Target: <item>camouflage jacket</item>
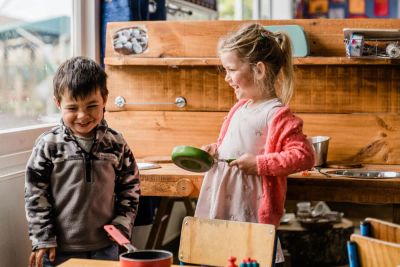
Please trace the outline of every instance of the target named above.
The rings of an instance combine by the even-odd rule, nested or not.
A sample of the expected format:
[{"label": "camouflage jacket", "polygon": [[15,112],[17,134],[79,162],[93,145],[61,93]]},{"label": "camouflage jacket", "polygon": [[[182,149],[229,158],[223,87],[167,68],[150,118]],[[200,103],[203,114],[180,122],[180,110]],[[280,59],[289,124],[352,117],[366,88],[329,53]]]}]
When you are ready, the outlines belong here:
[{"label": "camouflage jacket", "polygon": [[140,192],[139,181],[139,171],[133,155],[122,135],[107,127],[107,123],[103,120],[97,128],[94,143],[89,154],[85,152],[71,134],[70,130],[62,123],[40,136],[37,140],[31,156],[27,164],[25,184],[25,205],[30,237],[33,250],[48,247],[56,247],[63,251],[88,251],[103,248],[111,243],[103,229],[104,224],[113,224],[130,236],[138,206]]}]

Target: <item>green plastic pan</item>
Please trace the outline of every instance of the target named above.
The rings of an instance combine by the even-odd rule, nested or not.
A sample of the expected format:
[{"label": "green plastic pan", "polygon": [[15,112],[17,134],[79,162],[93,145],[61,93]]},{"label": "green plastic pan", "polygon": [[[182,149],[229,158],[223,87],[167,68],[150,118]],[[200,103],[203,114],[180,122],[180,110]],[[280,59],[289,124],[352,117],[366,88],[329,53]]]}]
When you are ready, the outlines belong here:
[{"label": "green plastic pan", "polygon": [[173,148],[171,155],[172,160],[174,164],[183,169],[193,172],[207,172],[213,165],[217,161],[221,161],[229,163],[235,159],[228,159],[226,160],[222,159],[218,159],[213,158],[210,154],[205,151],[195,147],[187,146],[177,146]]}]

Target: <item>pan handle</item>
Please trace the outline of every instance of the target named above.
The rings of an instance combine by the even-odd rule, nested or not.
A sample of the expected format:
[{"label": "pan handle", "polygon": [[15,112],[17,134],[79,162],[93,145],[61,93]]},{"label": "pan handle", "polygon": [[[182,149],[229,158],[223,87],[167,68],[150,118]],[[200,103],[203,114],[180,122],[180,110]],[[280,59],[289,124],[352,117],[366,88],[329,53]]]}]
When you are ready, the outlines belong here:
[{"label": "pan handle", "polygon": [[113,225],[104,225],[104,230],[121,246],[123,246],[127,248],[129,252],[132,252],[137,250],[123,234]]}]

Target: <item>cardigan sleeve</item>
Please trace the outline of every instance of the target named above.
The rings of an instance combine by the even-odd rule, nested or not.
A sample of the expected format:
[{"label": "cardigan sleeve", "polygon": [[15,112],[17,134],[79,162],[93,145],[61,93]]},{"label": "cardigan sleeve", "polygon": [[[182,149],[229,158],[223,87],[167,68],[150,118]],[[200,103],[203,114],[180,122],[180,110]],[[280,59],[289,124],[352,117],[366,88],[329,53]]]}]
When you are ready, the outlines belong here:
[{"label": "cardigan sleeve", "polygon": [[289,112],[287,108],[278,114],[277,113],[277,118],[274,118],[270,126],[271,133],[268,134],[266,149],[266,153],[256,156],[258,174],[264,176],[286,176],[293,173],[309,169],[313,167],[315,158],[313,148],[302,131],[303,121]]}]

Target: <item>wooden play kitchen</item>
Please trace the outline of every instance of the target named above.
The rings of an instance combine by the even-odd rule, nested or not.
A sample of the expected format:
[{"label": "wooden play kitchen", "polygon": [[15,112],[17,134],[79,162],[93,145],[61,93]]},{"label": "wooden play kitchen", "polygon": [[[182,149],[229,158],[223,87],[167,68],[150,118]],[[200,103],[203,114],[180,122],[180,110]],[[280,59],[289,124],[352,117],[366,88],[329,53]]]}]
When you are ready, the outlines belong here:
[{"label": "wooden play kitchen", "polygon": [[[105,64],[109,76],[108,85],[110,92],[106,116],[110,125],[123,133],[137,158],[167,158],[176,145],[188,145],[196,147],[216,141],[221,124],[229,109],[236,102],[233,92],[224,80],[224,74],[219,68],[220,62],[216,54],[216,45],[219,37],[236,28],[246,21],[213,21],[201,22],[190,21],[136,22],[117,22],[108,24]],[[307,20],[272,20],[258,21],[265,25],[298,25],[304,28],[309,44],[310,56],[294,58],[295,76],[295,92],[289,107],[304,120],[304,132],[309,136],[330,136],[328,162],[351,163],[362,163],[364,168],[387,170],[398,170],[400,162],[400,100],[400,60],[384,58],[375,59],[347,58],[343,41],[343,28],[367,28],[400,29],[400,21],[395,19],[354,19],[342,20],[311,19]],[[364,179],[336,177],[327,177],[319,173],[312,171],[291,175],[288,180],[287,198],[295,200],[318,200],[359,203],[380,203],[393,204],[393,220],[400,223],[400,179]],[[182,170],[170,163],[161,163],[163,168],[141,171],[142,194],[171,197],[198,197],[203,175]],[[113,49],[113,36],[122,29],[138,27],[146,32],[139,37],[147,41],[142,53],[125,55]]]}]

